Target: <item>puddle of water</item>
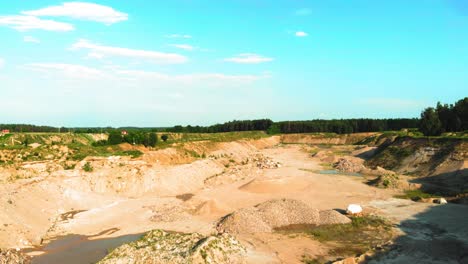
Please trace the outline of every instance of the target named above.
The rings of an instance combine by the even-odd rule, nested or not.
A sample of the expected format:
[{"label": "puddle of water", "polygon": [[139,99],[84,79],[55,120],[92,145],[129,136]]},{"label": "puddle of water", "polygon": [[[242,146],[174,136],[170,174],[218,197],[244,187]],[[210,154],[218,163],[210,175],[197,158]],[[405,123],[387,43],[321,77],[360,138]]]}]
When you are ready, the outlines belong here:
[{"label": "puddle of water", "polygon": [[70,264],[96,263],[107,255],[113,249],[122,245],[139,239],[144,234],[131,234],[117,237],[96,239],[89,239],[94,236],[73,235],[69,235],[57,238],[45,245],[39,248],[25,250],[24,253],[42,251],[44,252],[44,254],[32,257],[32,264],[61,264],[65,263]]},{"label": "puddle of water", "polygon": [[358,173],[347,173],[341,172],[337,170],[322,170],[317,172],[320,174],[335,175],[335,174],[338,175],[358,176],[357,177],[363,176],[362,174]]},{"label": "puddle of water", "polygon": [[317,173],[321,174],[338,174],[338,171],[336,170],[322,170]]}]

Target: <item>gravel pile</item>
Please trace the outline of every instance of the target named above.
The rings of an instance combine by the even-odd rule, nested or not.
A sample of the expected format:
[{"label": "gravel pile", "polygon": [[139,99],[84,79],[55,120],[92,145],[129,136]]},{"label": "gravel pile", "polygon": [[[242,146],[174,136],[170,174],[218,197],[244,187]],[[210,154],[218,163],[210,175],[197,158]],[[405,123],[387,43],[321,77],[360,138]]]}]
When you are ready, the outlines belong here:
[{"label": "gravel pile", "polygon": [[250,208],[244,208],[224,217],[220,221],[217,226],[217,230],[222,233],[226,232],[233,233],[255,233],[272,232],[272,227],[263,220],[262,216],[254,206]]},{"label": "gravel pile", "polygon": [[324,211],[321,211],[320,214],[320,218],[319,225],[326,225],[339,224],[343,224],[350,223],[351,221],[349,218],[334,210],[328,210]]},{"label": "gravel pile", "polygon": [[268,201],[258,205],[255,207],[265,223],[266,223],[273,228],[276,228],[290,225],[303,224],[317,224],[319,221],[319,210],[310,207],[301,201],[288,199],[282,199],[280,200],[274,200]]},{"label": "gravel pile", "polygon": [[273,161],[271,158],[263,156],[264,155],[258,155],[253,158],[253,162],[257,165],[258,168],[263,169],[273,169],[281,167],[281,164],[278,162]]},{"label": "gravel pile", "polygon": [[350,221],[347,217],[335,211],[320,211],[307,205],[300,201],[288,199],[282,199],[280,200],[271,200],[260,204],[253,207],[241,209],[231,214],[226,216],[220,220],[217,226],[217,230],[222,233],[226,232],[230,233],[239,234],[270,232],[277,228],[285,227],[293,225],[317,225],[350,223]]},{"label": "gravel pile", "polygon": [[0,249],[0,264],[27,264],[31,263],[29,258],[25,256],[21,253],[15,250],[11,249]]},{"label": "gravel pile", "polygon": [[364,169],[364,167],[362,164],[362,162],[358,162],[358,161],[345,158],[341,158],[334,164],[334,168],[342,172],[353,173],[357,173]]}]

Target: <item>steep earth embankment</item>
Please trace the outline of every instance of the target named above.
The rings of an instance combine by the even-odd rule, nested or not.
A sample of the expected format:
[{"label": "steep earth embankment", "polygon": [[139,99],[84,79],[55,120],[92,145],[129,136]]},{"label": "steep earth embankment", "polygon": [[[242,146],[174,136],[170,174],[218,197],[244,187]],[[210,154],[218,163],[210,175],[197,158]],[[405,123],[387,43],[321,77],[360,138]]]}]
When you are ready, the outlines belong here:
[{"label": "steep earth embankment", "polygon": [[378,166],[398,173],[417,177],[411,181],[421,183],[424,190],[447,195],[455,195],[468,193],[468,140],[460,139],[443,139],[420,138],[400,137],[388,144],[383,145],[377,150],[377,154],[365,162],[367,166],[374,168]]},{"label": "steep earth embankment", "polygon": [[[40,244],[51,235],[61,232],[56,227],[68,221],[67,213],[78,210],[84,210],[91,214],[99,212],[96,208],[118,208],[123,202],[132,203],[136,197],[174,197],[181,194],[194,192],[203,188],[208,178],[221,173],[242,162],[247,166],[255,167],[258,165],[246,160],[263,148],[271,147],[279,143],[278,136],[256,140],[244,140],[218,143],[208,142],[187,143],[187,147],[181,146],[154,151],[147,151],[142,157],[135,159],[128,157],[89,157],[79,163],[72,169],[64,169],[49,161],[23,164],[2,170],[0,174],[6,179],[12,179],[0,184],[1,206],[0,219],[0,247],[9,248],[23,247]],[[27,173],[30,177],[23,179],[15,179],[18,172]],[[195,155],[195,149],[201,152]],[[207,155],[203,160],[202,155]]]},{"label": "steep earth embankment", "polygon": [[337,145],[354,144],[364,140],[364,139],[381,134],[379,133],[366,133],[344,134],[320,133],[313,134],[285,134],[281,135],[281,142],[287,144],[330,144]]}]

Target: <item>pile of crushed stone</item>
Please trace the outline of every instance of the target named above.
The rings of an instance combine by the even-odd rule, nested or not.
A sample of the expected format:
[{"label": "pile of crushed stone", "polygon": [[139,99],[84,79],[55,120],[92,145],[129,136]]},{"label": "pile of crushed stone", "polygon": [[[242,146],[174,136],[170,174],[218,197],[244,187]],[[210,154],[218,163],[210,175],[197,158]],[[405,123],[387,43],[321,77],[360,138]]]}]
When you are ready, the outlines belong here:
[{"label": "pile of crushed stone", "polygon": [[334,164],[334,168],[342,172],[352,173],[356,173],[361,172],[364,168],[363,163],[362,165],[362,160],[351,158],[341,158]]},{"label": "pile of crushed stone", "polygon": [[119,247],[113,251],[97,264],[117,264],[144,263],[148,264],[171,263],[177,264],[194,263],[246,263],[245,258],[246,250],[235,238],[227,234],[223,234],[206,237],[197,233],[183,234],[185,233],[173,233],[160,230],[153,230],[148,233],[139,240]]},{"label": "pile of crushed stone", "polygon": [[27,264],[31,263],[29,258],[21,253],[21,252],[11,249],[0,249],[0,264]]},{"label": "pile of crushed stone", "polygon": [[253,159],[253,161],[259,169],[274,169],[282,167],[280,166],[282,165],[278,162],[276,162],[270,158],[262,155],[256,155]]},{"label": "pile of crushed stone", "polygon": [[295,225],[317,225],[342,224],[352,222],[349,218],[333,210],[327,211],[320,211],[307,205],[300,201],[289,199],[282,199],[278,200],[271,200],[249,208],[244,208],[222,218],[217,225],[217,231],[222,233],[226,232],[235,234],[239,234],[271,232],[275,229]]},{"label": "pile of crushed stone", "polygon": [[350,223],[351,221],[348,217],[334,210],[327,210],[323,211],[320,211],[320,218],[319,225],[324,225],[343,224]]}]

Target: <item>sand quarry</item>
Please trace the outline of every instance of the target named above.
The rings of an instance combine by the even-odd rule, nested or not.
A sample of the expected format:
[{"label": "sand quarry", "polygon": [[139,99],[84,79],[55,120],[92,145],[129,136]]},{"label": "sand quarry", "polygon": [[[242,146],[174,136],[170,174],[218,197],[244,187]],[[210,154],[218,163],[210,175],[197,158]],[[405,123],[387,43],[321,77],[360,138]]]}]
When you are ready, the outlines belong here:
[{"label": "sand quarry", "polygon": [[[32,257],[32,263],[94,263],[100,260],[116,247],[137,239],[146,232],[156,229],[187,233],[197,233],[206,236],[216,233],[221,219],[226,215],[270,201],[281,199],[299,201],[301,205],[314,210],[311,216],[323,211],[346,209],[349,204],[361,204],[365,211],[375,213],[392,221],[396,233],[395,244],[401,245],[374,263],[468,263],[467,249],[468,241],[468,206],[455,204],[437,205],[392,198],[399,190],[378,188],[365,184],[362,178],[352,175],[326,174],[319,173],[323,168],[323,159],[311,155],[304,144],[281,144],[279,136],[264,139],[208,144],[199,141],[190,146],[195,150],[202,148],[207,156],[197,159],[182,157],[173,149],[146,151],[142,157],[134,159],[123,157],[95,158],[88,157],[81,163],[88,162],[95,168],[92,172],[84,172],[79,165],[73,170],[50,169],[51,165],[44,162],[24,165],[37,177],[0,184],[1,201],[0,222],[0,248],[17,249]],[[246,250],[245,263],[301,263],[305,254],[311,258],[330,255],[331,246],[305,236],[292,236],[269,231],[270,226],[255,232],[247,228],[247,232],[231,232]]]}]

